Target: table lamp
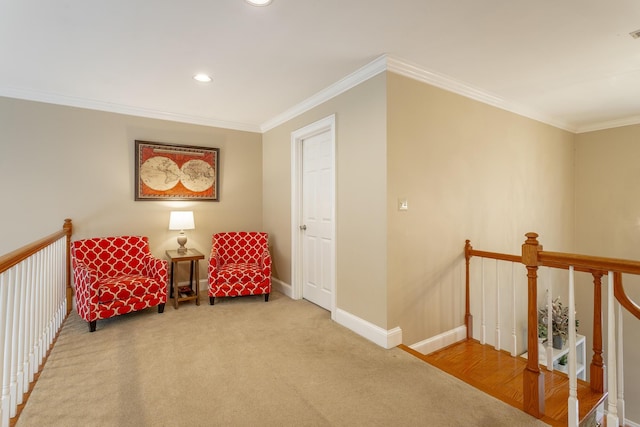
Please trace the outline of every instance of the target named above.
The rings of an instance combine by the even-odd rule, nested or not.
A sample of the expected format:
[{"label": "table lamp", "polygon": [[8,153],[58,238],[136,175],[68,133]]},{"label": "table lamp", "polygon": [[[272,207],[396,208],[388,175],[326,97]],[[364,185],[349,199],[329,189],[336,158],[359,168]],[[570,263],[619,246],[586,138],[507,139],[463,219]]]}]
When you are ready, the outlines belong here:
[{"label": "table lamp", "polygon": [[170,216],[169,230],[180,230],[177,240],[179,247],[176,251],[180,254],[183,254],[187,252],[187,248],[185,246],[187,238],[183,230],[188,230],[195,229],[194,218],[192,211],[171,211]]}]

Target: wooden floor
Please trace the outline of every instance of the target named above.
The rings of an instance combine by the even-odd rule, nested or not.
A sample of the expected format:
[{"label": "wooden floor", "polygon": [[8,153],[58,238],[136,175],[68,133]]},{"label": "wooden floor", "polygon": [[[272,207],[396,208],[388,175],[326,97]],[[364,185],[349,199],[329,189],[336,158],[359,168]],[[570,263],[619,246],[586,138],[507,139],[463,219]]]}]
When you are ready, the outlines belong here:
[{"label": "wooden floor", "polygon": [[[440,369],[516,408],[523,409],[523,383],[522,374],[526,364],[526,360],[520,357],[513,357],[505,351],[498,351],[487,345],[482,345],[476,340],[467,340],[453,345],[428,355],[423,355],[405,346],[399,346],[404,350]],[[545,380],[545,415],[541,420],[546,423],[555,426],[567,426],[567,405],[569,389],[568,375],[555,371],[551,372],[541,367]],[[585,381],[578,380],[579,419],[583,420],[605,399],[606,394],[594,393]]]}]

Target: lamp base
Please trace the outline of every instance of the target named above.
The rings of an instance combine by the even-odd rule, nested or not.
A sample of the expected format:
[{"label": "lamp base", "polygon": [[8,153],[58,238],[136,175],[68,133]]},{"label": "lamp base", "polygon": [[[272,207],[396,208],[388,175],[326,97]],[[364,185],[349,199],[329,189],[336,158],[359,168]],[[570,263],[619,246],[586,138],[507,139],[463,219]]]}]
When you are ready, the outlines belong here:
[{"label": "lamp base", "polygon": [[186,241],[187,243],[187,238],[183,231],[182,230],[177,238],[177,241],[180,247],[176,250],[179,254],[183,254],[187,253],[187,248],[185,247]]}]

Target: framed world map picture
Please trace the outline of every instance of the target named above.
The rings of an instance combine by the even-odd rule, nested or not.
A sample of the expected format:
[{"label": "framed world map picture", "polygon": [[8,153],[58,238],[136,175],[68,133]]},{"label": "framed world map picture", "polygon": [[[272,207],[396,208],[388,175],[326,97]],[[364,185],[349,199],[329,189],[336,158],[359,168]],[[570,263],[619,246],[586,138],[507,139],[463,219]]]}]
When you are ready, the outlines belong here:
[{"label": "framed world map picture", "polygon": [[135,200],[165,200],[218,201],[219,149],[195,146],[175,145],[135,140]]}]

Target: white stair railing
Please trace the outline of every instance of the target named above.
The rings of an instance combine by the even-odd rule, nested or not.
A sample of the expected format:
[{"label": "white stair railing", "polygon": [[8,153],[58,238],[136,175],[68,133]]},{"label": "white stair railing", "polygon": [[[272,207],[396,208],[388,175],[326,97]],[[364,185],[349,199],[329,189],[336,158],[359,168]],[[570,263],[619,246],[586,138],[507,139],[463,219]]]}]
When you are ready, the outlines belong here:
[{"label": "white stair railing", "polygon": [[68,250],[71,231],[71,221],[67,220],[63,232],[56,233],[29,246],[0,258],[0,427],[9,427],[10,418],[17,416],[17,406],[23,403],[24,396],[27,391],[56,336],[68,311]]},{"label": "white stair railing", "polygon": [[[515,357],[519,354],[517,330],[518,314],[516,309],[517,291],[515,271],[514,271],[516,263],[508,261],[511,265],[510,282],[509,286],[511,293],[510,298],[506,298],[502,295],[503,287],[507,287],[500,284],[505,280],[500,273],[501,269],[500,267],[504,261],[494,260],[495,264],[495,277],[487,278],[486,260],[482,257],[481,262],[480,283],[480,304],[479,308],[480,312],[480,331],[477,337],[478,341],[483,345],[489,343],[490,335],[487,335],[488,330],[491,326],[487,324],[487,315],[488,309],[495,314],[495,320],[493,340],[493,347],[497,350],[503,350],[502,341],[503,327],[501,319],[506,315],[506,311],[505,304],[511,304],[512,311],[512,315],[509,320],[511,324],[511,333],[509,349],[511,355]],[[491,293],[490,286],[487,285],[488,281],[495,284],[495,289]]]}]

